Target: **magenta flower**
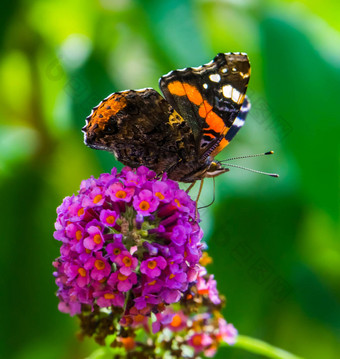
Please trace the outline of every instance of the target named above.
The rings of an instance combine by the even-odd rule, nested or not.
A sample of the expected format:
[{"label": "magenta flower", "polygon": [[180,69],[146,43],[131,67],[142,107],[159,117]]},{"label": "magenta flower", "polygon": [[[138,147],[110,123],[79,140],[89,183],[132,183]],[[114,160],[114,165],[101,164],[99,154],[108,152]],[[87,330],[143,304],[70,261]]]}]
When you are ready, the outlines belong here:
[{"label": "magenta flower", "polygon": [[214,275],[209,275],[208,280],[204,277],[206,275],[206,271],[205,268],[202,268],[199,273],[197,284],[197,289],[199,294],[203,295],[208,296],[211,302],[215,304],[220,304],[221,301],[216,287],[216,280],[214,280]]},{"label": "magenta flower", "polygon": [[106,191],[106,195],[108,195],[113,202],[117,202],[121,201],[126,202],[130,202],[131,199],[135,191],[134,188],[130,187],[125,187],[122,183],[118,182],[114,182],[116,183],[111,184]]},{"label": "magenta flower", "polygon": [[112,227],[114,226],[118,217],[118,215],[116,211],[108,210],[109,209],[105,209],[100,212],[100,221],[107,226]]},{"label": "magenta flower", "polygon": [[128,251],[124,251],[116,257],[115,261],[118,265],[120,267],[119,270],[123,275],[128,276],[134,271],[138,264],[138,262],[137,258],[133,257]]},{"label": "magenta flower", "polygon": [[108,254],[108,256],[112,262],[115,262],[116,258],[124,251],[126,251],[126,247],[122,244],[121,240],[120,235],[114,235],[114,241],[106,246],[106,250]]},{"label": "magenta flower", "polygon": [[134,197],[133,204],[134,209],[136,210],[138,214],[143,214],[141,215],[146,216],[153,212],[157,209],[159,202],[159,201],[158,197],[154,196],[152,192],[148,190],[143,190],[138,194],[139,195]]},{"label": "magenta flower", "polygon": [[183,291],[187,289],[188,286],[187,281],[187,274],[180,270],[179,269],[177,273],[170,273],[167,277],[165,282],[168,288],[173,289],[179,289]]},{"label": "magenta flower", "polygon": [[213,342],[212,338],[207,334],[205,333],[195,333],[190,338],[189,337],[188,344],[194,348],[196,354],[200,353],[201,352],[212,344]]},{"label": "magenta flower", "polygon": [[92,251],[96,251],[100,250],[103,246],[104,242],[104,238],[101,229],[95,226],[89,226],[91,227],[87,228],[87,233],[90,235],[84,239],[84,247]]},{"label": "magenta flower", "polygon": [[137,283],[137,275],[133,272],[129,275],[125,275],[120,272],[121,271],[116,271],[110,275],[110,277],[107,282],[110,286],[115,287],[121,292],[125,292],[129,291],[132,287],[133,285]]},{"label": "magenta flower", "polygon": [[151,278],[155,278],[159,276],[161,274],[161,270],[162,270],[166,267],[167,263],[165,259],[161,256],[157,256],[159,257],[153,257],[146,260],[141,263],[140,270],[141,272]]},{"label": "magenta flower", "polygon": [[153,194],[158,198],[158,200],[164,203],[168,203],[173,199],[173,195],[171,189],[171,188],[167,183],[163,182],[155,182],[152,187]]},{"label": "magenta flower", "polygon": [[98,206],[102,206],[105,200],[105,196],[101,187],[93,187],[93,188],[83,200],[82,202],[82,206],[85,207],[91,208],[92,207]]},{"label": "magenta flower", "polygon": [[90,257],[86,263],[84,264],[84,268],[91,271],[91,278],[95,280],[99,281],[106,277],[110,274],[111,271],[111,267],[109,263],[105,260],[100,252],[97,252],[94,257]]},{"label": "magenta flower", "polygon": [[230,345],[231,345],[235,344],[238,333],[237,329],[231,324],[227,323],[224,318],[219,318],[218,320],[219,328],[218,339],[225,342]]},{"label": "magenta flower", "polygon": [[97,299],[97,304],[101,307],[109,307],[112,305],[118,307],[124,307],[125,297],[122,293],[118,292],[104,291],[97,291],[99,292],[94,292],[93,294]]}]

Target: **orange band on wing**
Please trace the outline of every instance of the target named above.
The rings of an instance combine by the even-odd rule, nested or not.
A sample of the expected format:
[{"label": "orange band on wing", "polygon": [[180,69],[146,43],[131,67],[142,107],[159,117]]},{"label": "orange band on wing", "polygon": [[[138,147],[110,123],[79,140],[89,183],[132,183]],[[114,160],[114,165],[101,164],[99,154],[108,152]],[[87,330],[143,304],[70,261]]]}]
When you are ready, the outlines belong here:
[{"label": "orange band on wing", "polygon": [[203,102],[203,99],[199,91],[193,86],[187,83],[183,83],[179,81],[173,81],[175,82],[169,83],[168,88],[171,94],[179,96],[187,96],[190,102],[191,102],[198,106]]},{"label": "orange band on wing", "polygon": [[226,127],[224,122],[221,117],[218,116],[215,112],[211,111],[210,111],[205,118],[208,125],[209,125],[209,129],[211,129],[215,131],[217,133],[222,133],[225,128]]},{"label": "orange band on wing", "polygon": [[229,141],[224,138],[223,138],[219,144],[219,145],[211,154],[212,157],[216,156],[221,150],[222,152],[222,149],[228,145]]},{"label": "orange band on wing", "polygon": [[172,95],[183,96],[187,95],[186,94],[185,90],[182,83],[179,81],[175,81],[168,84],[168,89]]},{"label": "orange band on wing", "polygon": [[179,81],[175,81],[168,84],[168,89],[171,94],[179,96],[187,96],[190,102],[194,103],[195,105],[199,106],[198,112],[199,116],[205,119],[208,125],[208,129],[216,132],[217,133],[222,133],[226,127],[224,122],[222,118],[212,111],[212,107],[207,101],[203,100],[201,93],[197,89],[196,87],[191,85],[187,83],[183,83]]},{"label": "orange band on wing", "polygon": [[199,113],[200,117],[205,118],[212,109],[212,106],[206,101],[205,101],[200,105],[199,109]]}]

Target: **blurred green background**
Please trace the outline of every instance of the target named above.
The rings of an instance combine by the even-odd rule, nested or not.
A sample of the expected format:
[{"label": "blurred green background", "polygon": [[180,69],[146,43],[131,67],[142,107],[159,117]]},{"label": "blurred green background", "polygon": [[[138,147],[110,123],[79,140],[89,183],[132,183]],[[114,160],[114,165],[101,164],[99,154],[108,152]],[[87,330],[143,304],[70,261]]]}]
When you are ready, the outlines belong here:
[{"label": "blurred green background", "polygon": [[[80,129],[91,108],[110,93],[129,88],[158,87],[158,77],[173,69],[200,65],[210,61],[218,52],[239,51],[248,53],[253,67],[248,93],[253,107],[245,127],[218,158],[275,150],[276,156],[239,161],[252,168],[281,173],[279,180],[234,169],[216,179],[216,200],[213,206],[201,211],[202,223],[214,262],[210,269],[217,277],[219,290],[227,296],[226,319],[234,324],[242,334],[259,338],[306,358],[339,358],[340,315],[339,172],[340,4],[335,0],[313,1],[209,0],[94,0],[90,1],[70,0],[12,0],[0,2],[0,99],[1,297],[1,322],[0,357],[20,359],[86,358],[96,346],[90,340],[80,343],[76,338],[77,319],[58,312],[51,261],[58,256],[59,244],[52,237],[57,207],[65,196],[76,192],[82,179],[110,170],[112,166],[120,166],[110,154],[86,148]],[[225,348],[218,353],[218,358],[260,358],[236,348]],[[208,204],[212,197],[212,181],[206,181],[200,205]]]}]

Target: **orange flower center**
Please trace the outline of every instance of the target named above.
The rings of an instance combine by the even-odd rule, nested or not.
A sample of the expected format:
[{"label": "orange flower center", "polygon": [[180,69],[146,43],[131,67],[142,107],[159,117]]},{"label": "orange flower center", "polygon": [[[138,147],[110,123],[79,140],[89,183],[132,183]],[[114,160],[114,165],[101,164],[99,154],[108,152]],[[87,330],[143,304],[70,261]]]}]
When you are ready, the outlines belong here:
[{"label": "orange flower center", "polygon": [[86,270],[83,268],[78,268],[78,272],[81,277],[85,277],[86,275]]},{"label": "orange flower center", "polygon": [[116,195],[117,198],[122,199],[126,198],[127,194],[125,191],[121,190],[117,191],[115,195]]},{"label": "orange flower center", "polygon": [[200,346],[202,343],[202,336],[200,334],[196,334],[196,336],[195,334],[192,340],[194,345],[195,346]]},{"label": "orange flower center", "polygon": [[182,206],[181,205],[178,199],[175,199],[174,201],[176,204],[178,208]]},{"label": "orange flower center", "polygon": [[146,201],[141,201],[139,205],[139,208],[144,211],[148,210],[150,208],[150,204]]},{"label": "orange flower center", "polygon": [[79,215],[77,216],[82,216],[84,213],[84,208],[80,208],[77,213]]},{"label": "orange flower center", "polygon": [[93,240],[96,244],[100,244],[102,240],[100,235],[98,234],[97,234],[93,237]]},{"label": "orange flower center", "polygon": [[81,230],[77,230],[79,231],[76,231],[76,238],[78,241],[82,238],[82,234]]},{"label": "orange flower center", "polygon": [[153,281],[148,283],[149,286],[152,286],[156,284],[156,280]]},{"label": "orange flower center", "polygon": [[179,316],[181,315],[175,314],[170,325],[174,327],[179,327],[181,325],[182,321],[181,317]]},{"label": "orange flower center", "polygon": [[93,200],[93,203],[96,204],[100,201],[102,200],[102,196],[103,195],[99,194],[95,196]]},{"label": "orange flower center", "polygon": [[115,217],[112,215],[111,215],[106,218],[106,222],[109,224],[113,224],[115,221]]},{"label": "orange flower center", "polygon": [[157,262],[153,260],[152,260],[148,262],[148,267],[149,269],[153,269],[157,266]]},{"label": "orange flower center", "polygon": [[112,293],[105,293],[104,296],[105,299],[114,299],[115,297],[116,296]]},{"label": "orange flower center", "polygon": [[139,322],[138,323],[142,322],[145,318],[145,316],[141,314],[137,314],[134,318],[135,322]]},{"label": "orange flower center", "polygon": [[128,277],[120,273],[118,275],[118,280],[121,281],[125,281]]},{"label": "orange flower center", "polygon": [[96,260],[94,266],[95,264],[95,267],[99,270],[103,270],[105,267],[105,263],[101,260]]},{"label": "orange flower center", "polygon": [[123,261],[124,265],[127,267],[131,266],[132,264],[131,258],[130,258],[126,256],[127,257],[124,257],[122,261]]},{"label": "orange flower center", "polygon": [[172,279],[176,276],[174,274],[170,274],[169,278]]},{"label": "orange flower center", "polygon": [[127,338],[120,337],[120,341],[122,342],[124,347],[126,351],[130,351],[134,349],[136,344],[135,345],[135,341],[134,338],[130,337],[125,337]]},{"label": "orange flower center", "polygon": [[163,194],[160,192],[156,192],[155,195],[156,196],[161,200],[163,200],[165,198]]},{"label": "orange flower center", "polygon": [[209,289],[200,289],[199,291],[198,289],[198,294],[205,295],[209,294]]},{"label": "orange flower center", "polygon": [[113,254],[115,255],[119,255],[121,253],[121,249],[120,248],[116,248],[113,250]]}]

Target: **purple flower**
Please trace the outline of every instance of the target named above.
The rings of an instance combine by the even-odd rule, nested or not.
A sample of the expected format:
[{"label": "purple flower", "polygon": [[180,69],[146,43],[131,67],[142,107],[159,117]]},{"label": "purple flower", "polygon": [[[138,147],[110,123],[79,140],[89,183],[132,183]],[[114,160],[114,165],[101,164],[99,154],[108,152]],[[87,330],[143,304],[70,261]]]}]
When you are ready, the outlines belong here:
[{"label": "purple flower", "polygon": [[84,268],[91,271],[91,278],[95,280],[99,281],[108,276],[109,275],[111,271],[111,267],[107,260],[105,260],[100,252],[97,252],[95,256],[96,257],[92,257],[84,264]]},{"label": "purple flower", "polygon": [[218,336],[218,340],[223,341],[230,345],[231,345],[235,344],[238,333],[237,329],[231,324],[227,323],[224,318],[219,318],[218,321],[219,331]]},{"label": "purple flower", "polygon": [[84,239],[84,247],[92,251],[96,251],[100,250],[103,246],[104,242],[104,238],[101,229],[95,226],[90,226],[87,230],[89,236]]},{"label": "purple flower", "polygon": [[175,303],[179,301],[181,297],[181,292],[177,289],[165,289],[161,292],[161,296],[164,301],[168,304]]},{"label": "purple flower", "polygon": [[140,271],[144,274],[151,278],[155,278],[159,276],[161,274],[161,270],[165,268],[167,264],[166,260],[161,256],[157,256],[159,257],[153,257],[141,262]]},{"label": "purple flower", "polygon": [[117,292],[113,292],[108,290],[106,291],[101,291],[95,292],[93,293],[95,298],[97,298],[96,302],[99,307],[109,307],[112,305],[118,307],[123,307],[125,302],[125,296],[121,293]]},{"label": "purple flower", "polygon": [[182,271],[178,270],[178,272],[176,273],[172,273],[168,275],[165,281],[166,286],[171,289],[180,289],[183,291],[187,289],[187,274]]},{"label": "purple flower", "polygon": [[106,194],[110,197],[113,202],[123,201],[124,202],[130,202],[135,191],[134,188],[130,187],[125,187],[122,183],[118,182],[114,182],[116,183],[111,184],[106,191]]},{"label": "purple flower", "polygon": [[127,251],[123,251],[121,254],[116,257],[115,262],[119,267],[119,271],[124,275],[128,276],[134,271],[138,264],[138,260],[134,257]]},{"label": "purple flower", "polygon": [[116,271],[110,275],[110,277],[107,282],[107,283],[113,287],[115,287],[121,292],[125,292],[129,291],[132,287],[133,285],[137,283],[137,275],[133,272],[129,275],[125,275],[120,272],[121,271]]},{"label": "purple flower", "polygon": [[188,238],[188,234],[190,233],[191,227],[189,223],[187,226],[183,224],[177,224],[177,225],[173,227],[172,232],[170,237],[173,243],[179,246],[184,245],[186,242]]},{"label": "purple flower", "polygon": [[195,354],[197,354],[201,352],[206,348],[210,346],[213,342],[212,338],[207,334],[205,333],[195,333],[189,338],[188,343],[188,344],[194,348]]},{"label": "purple flower", "polygon": [[119,237],[119,235],[114,235],[114,242],[107,245],[106,250],[111,261],[114,262],[119,255],[124,251],[126,251],[126,247],[122,244],[121,240]]},{"label": "purple flower", "polygon": [[155,182],[152,186],[152,190],[154,194],[159,200],[159,201],[164,203],[168,203],[173,199],[173,195],[171,189],[166,182]]},{"label": "purple flower", "polygon": [[145,308],[148,304],[155,305],[159,304],[161,300],[159,296],[150,294],[145,295],[141,296],[140,296],[134,299],[135,305],[138,310]]},{"label": "purple flower", "polygon": [[82,206],[85,207],[89,207],[102,206],[105,200],[105,196],[101,187],[94,187],[88,194],[88,195],[83,198],[82,202]]},{"label": "purple flower", "polygon": [[114,226],[118,217],[116,211],[114,211],[107,209],[105,209],[100,212],[100,221],[107,226],[112,227]]},{"label": "purple flower", "polygon": [[159,201],[158,197],[154,196],[152,192],[148,190],[143,190],[138,194],[139,195],[134,197],[133,204],[134,209],[136,210],[138,214],[143,214],[141,215],[146,216],[153,212],[157,209],[159,202]]},{"label": "purple flower", "polygon": [[216,280],[214,280],[214,276],[212,275],[207,276],[205,268],[202,268],[199,274],[197,282],[197,289],[199,294],[203,295],[208,296],[211,302],[216,305],[221,303],[221,299],[219,298],[219,294],[216,287]]}]

